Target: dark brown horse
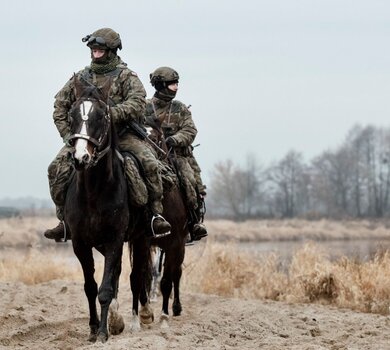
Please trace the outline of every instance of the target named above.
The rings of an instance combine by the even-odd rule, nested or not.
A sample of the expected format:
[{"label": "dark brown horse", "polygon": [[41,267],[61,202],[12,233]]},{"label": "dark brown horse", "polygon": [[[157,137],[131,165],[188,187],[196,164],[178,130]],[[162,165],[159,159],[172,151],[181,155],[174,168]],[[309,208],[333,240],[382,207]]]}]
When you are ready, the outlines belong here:
[{"label": "dark brown horse", "polygon": [[[164,191],[164,211],[163,215],[171,225],[171,234],[161,238],[145,238],[145,236],[138,236],[129,243],[129,249],[131,253],[132,261],[131,286],[133,297],[133,316],[131,328],[134,330],[140,329],[140,323],[149,324],[153,322],[154,318],[153,311],[150,306],[149,296],[151,287],[152,273],[151,251],[154,247],[158,247],[163,250],[165,258],[164,257],[163,275],[161,279],[160,286],[163,299],[162,310],[160,317],[161,327],[167,327],[169,318],[169,300],[173,287],[174,295],[172,308],[174,317],[180,315],[182,310],[180,299],[180,281],[182,274],[182,264],[184,260],[185,252],[185,245],[187,240],[188,228],[187,214],[179,187],[176,185],[168,191]],[[138,305],[139,301],[141,305],[141,309],[138,313]]]},{"label": "dark brown horse", "polygon": [[[160,318],[161,326],[164,327],[168,326],[169,312],[169,299],[173,288],[173,300],[172,309],[174,317],[180,315],[182,311],[182,307],[180,299],[180,282],[182,274],[182,266],[185,255],[185,247],[189,233],[189,226],[188,213],[186,208],[183,193],[177,178],[175,184],[164,190],[164,197],[163,201],[164,211],[163,216],[172,226],[170,235],[162,238],[152,238],[150,244],[155,247],[159,247],[165,256],[163,266],[163,274],[160,283],[160,287],[163,299],[162,306],[162,312]],[[173,162],[166,156],[169,153],[159,124],[155,121],[152,125],[153,129],[152,134],[155,141],[163,150],[166,154],[159,159],[175,173]],[[142,297],[141,304],[145,310],[149,310],[148,303],[148,295],[151,286],[150,283],[151,274],[149,272],[148,279],[144,281],[145,287],[142,293]],[[142,313],[141,311],[141,321],[143,321]],[[146,261],[144,257],[142,261]]]},{"label": "dark brown horse", "polygon": [[[127,184],[121,160],[117,150],[117,137],[114,125],[109,113],[108,101],[110,81],[100,90],[93,86],[83,84],[74,76],[76,101],[70,110],[71,137],[74,147],[72,157],[76,171],[68,187],[64,212],[66,229],[71,233],[73,249],[82,266],[85,281],[84,288],[88,300],[90,317],[90,341],[100,340],[104,343],[108,338],[107,322],[111,334],[117,334],[123,331],[124,325],[122,317],[117,312],[118,307],[117,300],[119,278],[121,271],[121,261],[124,242],[138,235],[143,237],[139,210],[129,207]],[[105,257],[103,278],[99,290],[94,277],[94,270],[93,247]],[[144,247],[138,246],[138,241],[134,243],[138,255],[148,260],[149,251]],[[96,297],[101,305],[100,321],[96,309]],[[139,275],[137,264],[133,270],[132,274]],[[142,266],[148,266],[143,261]]]}]

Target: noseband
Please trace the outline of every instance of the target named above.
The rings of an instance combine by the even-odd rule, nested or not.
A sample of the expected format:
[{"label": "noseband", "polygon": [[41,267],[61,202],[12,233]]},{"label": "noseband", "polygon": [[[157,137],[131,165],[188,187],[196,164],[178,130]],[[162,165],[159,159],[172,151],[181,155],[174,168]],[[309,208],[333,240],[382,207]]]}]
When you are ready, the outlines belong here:
[{"label": "noseband", "polygon": [[[83,114],[81,115],[82,121],[83,119],[81,130],[83,129],[83,125],[85,125],[89,118],[89,112],[85,115],[85,109],[84,102],[90,101],[91,102],[96,101],[103,104],[106,112],[104,116],[105,121],[103,132],[98,139],[96,139],[86,134],[81,133],[77,133],[73,134],[69,137],[69,141],[73,143],[79,139],[84,139],[91,143],[95,146],[93,152],[91,156],[91,160],[88,164],[87,167],[95,166],[102,157],[107,154],[111,147],[111,133],[109,133],[110,129],[111,121],[111,117],[109,111],[109,105],[102,100],[98,99],[91,99],[89,98],[82,101],[80,105],[82,105],[83,109]],[[101,148],[106,140],[107,140],[105,148],[101,149]],[[87,130],[86,126],[84,130]]]}]

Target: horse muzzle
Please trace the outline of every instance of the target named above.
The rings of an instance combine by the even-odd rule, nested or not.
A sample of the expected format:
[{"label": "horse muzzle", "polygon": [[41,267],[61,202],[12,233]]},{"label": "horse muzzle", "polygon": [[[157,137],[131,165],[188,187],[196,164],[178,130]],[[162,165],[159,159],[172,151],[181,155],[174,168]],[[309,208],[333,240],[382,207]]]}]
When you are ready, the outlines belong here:
[{"label": "horse muzzle", "polygon": [[73,158],[74,164],[76,170],[82,170],[88,168],[90,165],[91,167],[92,159],[92,158],[90,154],[88,153],[86,153],[80,156],[76,156],[76,154],[73,154]]}]

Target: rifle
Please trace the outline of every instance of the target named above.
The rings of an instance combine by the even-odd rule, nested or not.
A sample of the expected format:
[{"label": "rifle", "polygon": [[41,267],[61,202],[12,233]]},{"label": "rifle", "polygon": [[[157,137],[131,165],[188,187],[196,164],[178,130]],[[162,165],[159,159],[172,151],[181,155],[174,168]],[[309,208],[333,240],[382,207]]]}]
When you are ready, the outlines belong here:
[{"label": "rifle", "polygon": [[138,136],[144,140],[145,140],[150,144],[158,151],[165,156],[166,156],[166,152],[161,148],[152,140],[149,137],[147,133],[146,129],[141,126],[136,122],[132,120],[128,122],[127,121],[126,129],[132,129]]}]

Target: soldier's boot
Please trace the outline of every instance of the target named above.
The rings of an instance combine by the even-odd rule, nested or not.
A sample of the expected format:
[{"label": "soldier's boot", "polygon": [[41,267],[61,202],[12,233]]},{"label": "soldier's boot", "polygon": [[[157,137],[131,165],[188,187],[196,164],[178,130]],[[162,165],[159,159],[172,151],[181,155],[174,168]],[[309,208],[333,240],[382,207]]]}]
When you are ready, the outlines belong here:
[{"label": "soldier's boot", "polygon": [[167,221],[159,214],[155,214],[152,216],[151,223],[151,227],[152,233],[154,238],[159,238],[164,237],[170,234],[171,232],[171,226],[168,221]]},{"label": "soldier's boot", "polygon": [[64,216],[63,215],[63,207],[58,205],[56,207],[56,213],[57,217],[60,221],[58,225],[55,228],[49,229],[44,232],[44,236],[49,239],[53,239],[57,242],[65,242],[69,239],[71,239],[71,237],[70,232],[66,232],[65,227],[63,221]]},{"label": "soldier's boot", "polygon": [[201,184],[198,184],[198,189],[199,193],[202,197],[202,198],[206,196],[207,194],[207,189],[206,184],[205,186],[202,182]]},{"label": "soldier's boot", "polygon": [[65,237],[65,230],[63,222],[61,221],[55,228],[49,229],[44,232],[44,236],[49,239],[53,239],[57,242],[61,242],[65,241],[66,238],[69,239],[71,238],[69,237]]},{"label": "soldier's boot", "polygon": [[194,224],[191,230],[191,234],[192,238],[193,241],[197,241],[201,239],[202,238],[207,237],[208,235],[206,227],[203,222],[199,222],[195,224]]},{"label": "soldier's boot", "polygon": [[146,234],[148,235],[152,234],[152,237],[157,238],[165,237],[170,234],[171,227],[170,223],[165,220],[162,215],[163,211],[163,206],[162,202],[163,196],[163,188],[161,176],[158,166],[157,162],[155,160],[151,161],[150,160],[143,164],[145,171],[145,184],[147,188],[149,197],[148,209],[149,213],[149,219],[151,216],[150,230],[146,230]]}]

